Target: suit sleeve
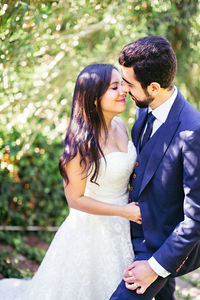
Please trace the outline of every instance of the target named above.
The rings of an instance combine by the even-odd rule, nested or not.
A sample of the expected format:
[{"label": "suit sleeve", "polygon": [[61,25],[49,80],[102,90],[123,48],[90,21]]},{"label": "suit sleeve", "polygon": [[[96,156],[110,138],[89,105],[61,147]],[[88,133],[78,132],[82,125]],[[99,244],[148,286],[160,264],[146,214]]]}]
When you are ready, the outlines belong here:
[{"label": "suit sleeve", "polygon": [[194,248],[200,240],[200,130],[196,131],[192,131],[182,132],[184,143],[183,142],[182,155],[183,179],[184,200],[183,204],[184,208],[184,220],[178,224],[171,234],[163,244],[153,255],[156,261],[165,269],[174,275],[176,275],[183,265]]}]

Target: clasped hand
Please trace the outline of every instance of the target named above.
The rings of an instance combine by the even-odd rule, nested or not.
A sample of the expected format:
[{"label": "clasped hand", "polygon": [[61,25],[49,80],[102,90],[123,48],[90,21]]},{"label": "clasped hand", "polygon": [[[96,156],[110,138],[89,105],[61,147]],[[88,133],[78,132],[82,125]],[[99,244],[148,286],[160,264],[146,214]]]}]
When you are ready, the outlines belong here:
[{"label": "clasped hand", "polygon": [[143,294],[150,285],[156,280],[158,276],[153,270],[150,266],[147,260],[144,260],[140,261],[136,261],[134,262],[125,269],[124,274],[124,279],[126,288],[130,290],[136,290],[137,295],[138,294]]},{"label": "clasped hand", "polygon": [[138,224],[142,224],[142,219],[140,209],[138,202],[134,202],[127,204],[125,207],[125,216],[128,220],[138,223]]}]

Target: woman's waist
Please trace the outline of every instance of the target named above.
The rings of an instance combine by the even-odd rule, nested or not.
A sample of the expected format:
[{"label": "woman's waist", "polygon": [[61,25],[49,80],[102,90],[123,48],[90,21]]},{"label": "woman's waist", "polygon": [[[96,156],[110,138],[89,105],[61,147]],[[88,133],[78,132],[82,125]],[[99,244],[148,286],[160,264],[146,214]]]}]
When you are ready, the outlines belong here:
[{"label": "woman's waist", "polygon": [[128,191],[119,193],[98,193],[98,194],[92,191],[86,190],[84,196],[92,198],[95,200],[110,204],[123,205],[127,203],[128,201]]}]

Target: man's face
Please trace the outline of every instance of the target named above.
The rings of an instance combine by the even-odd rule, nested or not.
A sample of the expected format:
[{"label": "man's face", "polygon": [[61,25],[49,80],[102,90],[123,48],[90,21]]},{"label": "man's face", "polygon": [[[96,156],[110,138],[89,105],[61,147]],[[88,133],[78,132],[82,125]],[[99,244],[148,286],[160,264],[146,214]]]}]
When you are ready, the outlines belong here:
[{"label": "man's face", "polygon": [[154,99],[148,92],[146,89],[143,89],[139,81],[137,81],[135,75],[134,71],[132,67],[127,67],[121,66],[121,70],[123,82],[124,91],[127,93],[129,93],[132,98],[135,102],[138,107],[143,108],[147,107],[151,104]]}]

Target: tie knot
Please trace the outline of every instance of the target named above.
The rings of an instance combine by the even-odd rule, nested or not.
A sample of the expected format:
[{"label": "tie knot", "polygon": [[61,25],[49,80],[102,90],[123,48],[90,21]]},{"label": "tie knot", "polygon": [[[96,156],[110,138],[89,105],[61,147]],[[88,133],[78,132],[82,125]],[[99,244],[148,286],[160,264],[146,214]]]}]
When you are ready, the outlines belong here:
[{"label": "tie knot", "polygon": [[151,111],[150,113],[148,113],[147,123],[152,124],[156,118],[155,117],[152,113]]}]

